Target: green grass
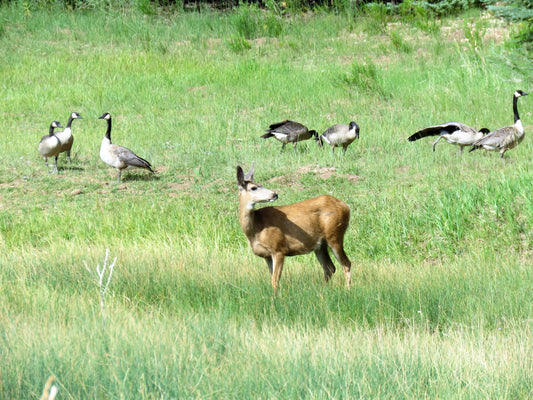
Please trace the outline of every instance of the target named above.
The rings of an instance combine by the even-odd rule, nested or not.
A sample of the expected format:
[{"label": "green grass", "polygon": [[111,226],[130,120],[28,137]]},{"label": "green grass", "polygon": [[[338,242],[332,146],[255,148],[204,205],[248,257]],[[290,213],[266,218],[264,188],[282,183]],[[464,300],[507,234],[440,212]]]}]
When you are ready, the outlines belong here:
[{"label": "green grass", "polygon": [[[527,138],[503,160],[482,150],[460,156],[457,148],[441,141],[432,153],[431,138],[410,143],[405,138],[422,127],[453,120],[493,129],[512,123],[511,93],[516,89],[531,91],[532,71],[528,57],[505,46],[506,27],[482,14],[469,14],[464,19],[383,21],[370,13],[353,18],[324,14],[279,16],[244,6],[234,13],[187,13],[144,16],[136,13],[81,10],[77,12],[30,11],[28,15],[14,5],[0,8],[0,120],[4,143],[0,150],[0,393],[7,398],[39,398],[47,376],[56,375],[60,399],[293,398],[512,399],[531,397],[533,390],[532,316],[533,204],[531,197],[531,98],[520,99],[519,106]],[[312,254],[286,259],[279,296],[273,295],[265,262],[253,255],[239,225],[235,166],[255,164],[256,180],[279,194],[278,204],[287,204],[328,192],[350,204],[352,215],[345,246],[353,265],[353,288],[345,289],[341,270],[325,286],[320,266]],[[362,136],[343,156],[305,141],[280,153],[281,143],[259,138],[269,124],[289,117],[323,133],[331,124],[358,121]],[[117,173],[100,162],[98,151],[106,126],[98,117],[105,111],[113,114],[113,142],[129,147],[153,164],[158,173],[124,172],[122,185],[114,185]],[[65,124],[72,110],[84,117],[72,123],[75,137],[72,166],[61,155],[58,174],[48,174],[36,146],[53,119]],[[106,299],[107,326],[103,329],[97,285],[83,265],[101,265],[107,248],[117,262]]]}]

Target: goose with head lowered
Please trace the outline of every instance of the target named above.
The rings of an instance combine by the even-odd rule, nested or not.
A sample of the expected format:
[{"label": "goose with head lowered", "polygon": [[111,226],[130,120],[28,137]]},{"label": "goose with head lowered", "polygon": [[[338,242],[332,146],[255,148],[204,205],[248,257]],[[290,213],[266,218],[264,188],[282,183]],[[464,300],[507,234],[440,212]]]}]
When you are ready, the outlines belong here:
[{"label": "goose with head lowered", "polygon": [[68,157],[69,165],[71,163],[71,159],[70,154],[74,139],[72,134],[72,130],[71,126],[74,119],[83,119],[77,112],[72,112],[68,120],[66,127],[63,131],[54,133],[61,143],[60,153],[66,152]]},{"label": "goose with head lowered", "polygon": [[343,147],[342,153],[345,154],[347,148],[355,139],[359,139],[359,135],[360,129],[356,122],[352,121],[349,125],[339,124],[334,125],[329,128],[320,136],[319,141],[319,145],[323,147],[323,141],[327,142],[332,148],[333,153],[336,147]]},{"label": "goose with head lowered", "polygon": [[293,148],[295,149],[298,142],[309,139],[313,137],[318,141],[318,133],[314,130],[308,130],[308,128],[302,124],[291,120],[286,120],[272,124],[269,127],[266,131],[267,133],[261,136],[261,138],[268,138],[273,137],[282,143],[282,152],[284,149],[286,144],[293,143]]},{"label": "goose with head lowered", "polygon": [[111,135],[112,119],[110,113],[104,113],[99,118],[107,121],[107,129],[106,134],[101,144],[100,153],[100,158],[108,165],[117,169],[118,173],[118,178],[117,183],[120,183],[122,170],[134,168],[139,168],[146,169],[153,173],[154,173],[150,163],[144,159],[138,156],[128,148],[111,143]]},{"label": "goose with head lowered", "polygon": [[506,151],[515,147],[524,139],[524,128],[519,116],[517,105],[518,99],[520,97],[528,95],[529,94],[521,90],[516,90],[513,95],[513,102],[514,124],[496,130],[491,132],[484,137],[473,143],[473,147],[469,150],[470,152],[480,148],[490,151],[500,151],[500,157],[503,158]]},{"label": "goose with head lowered", "polygon": [[435,147],[439,140],[444,139],[449,143],[460,147],[460,151],[461,155],[465,146],[470,146],[475,142],[480,139],[486,134],[490,132],[490,130],[486,128],[481,128],[479,131],[467,125],[460,122],[448,122],[443,124],[430,126],[416,132],[407,139],[409,141],[415,141],[419,139],[431,136],[438,136],[437,140],[433,143],[433,151],[435,151]]},{"label": "goose with head lowered", "polygon": [[54,128],[63,128],[59,121],[53,121],[50,125],[49,130],[49,134],[42,137],[38,146],[38,151],[44,158],[46,166],[48,167],[48,157],[55,157],[55,162],[53,172],[57,172],[57,160],[59,152],[60,152],[61,144],[60,140],[54,135]]}]

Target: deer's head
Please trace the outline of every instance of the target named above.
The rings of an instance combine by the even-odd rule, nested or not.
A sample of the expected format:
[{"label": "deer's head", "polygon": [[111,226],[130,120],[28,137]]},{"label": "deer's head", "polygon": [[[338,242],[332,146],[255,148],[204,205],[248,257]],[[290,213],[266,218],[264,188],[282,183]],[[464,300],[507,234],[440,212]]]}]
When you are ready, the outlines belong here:
[{"label": "deer's head", "polygon": [[276,193],[253,181],[254,166],[245,174],[241,167],[237,165],[237,180],[239,191],[239,197],[241,201],[241,205],[244,202],[247,209],[252,209],[256,203],[275,201],[278,197]]}]

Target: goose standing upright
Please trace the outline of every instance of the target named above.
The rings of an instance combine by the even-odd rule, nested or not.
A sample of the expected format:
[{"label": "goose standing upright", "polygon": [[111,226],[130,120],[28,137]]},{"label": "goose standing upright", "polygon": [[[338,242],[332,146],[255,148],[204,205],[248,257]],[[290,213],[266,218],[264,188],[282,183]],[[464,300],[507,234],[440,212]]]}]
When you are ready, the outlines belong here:
[{"label": "goose standing upright", "polygon": [[70,154],[73,143],[73,138],[71,126],[74,119],[81,119],[82,117],[76,112],[72,112],[68,120],[66,128],[62,131],[55,134],[61,142],[61,148],[59,153],[66,152],[68,159],[70,165],[71,159]]},{"label": "goose standing upright", "polygon": [[55,161],[54,168],[52,172],[57,172],[57,160],[59,152],[61,147],[61,143],[59,139],[54,135],[54,128],[63,128],[59,121],[53,121],[50,125],[49,130],[49,134],[42,137],[38,146],[39,153],[43,156],[45,161],[45,164],[48,168],[48,157],[55,157]]},{"label": "goose standing upright", "polygon": [[407,139],[409,141],[415,141],[422,138],[430,136],[439,136],[433,144],[433,151],[435,151],[436,144],[443,138],[449,143],[460,147],[460,151],[461,155],[465,146],[470,146],[475,142],[480,139],[486,134],[490,132],[490,130],[486,128],[481,128],[479,131],[467,125],[460,122],[450,122],[439,125],[430,126],[416,132]]},{"label": "goose standing upright", "polygon": [[291,120],[284,120],[284,121],[270,125],[266,132],[268,132],[260,137],[263,138],[267,138],[274,137],[282,143],[282,151],[283,151],[287,143],[293,143],[293,148],[295,149],[298,142],[301,141],[310,139],[311,137],[315,137],[315,140],[318,140],[318,133],[314,130],[308,130],[308,128],[302,124]]},{"label": "goose standing upright", "polygon": [[489,151],[500,151],[500,156],[502,159],[506,151],[515,147],[524,139],[524,128],[520,119],[517,106],[518,98],[529,94],[521,90],[514,91],[513,100],[514,124],[496,130],[491,132],[484,137],[475,142],[469,152],[473,151],[479,148],[483,148]]},{"label": "goose standing upright", "polygon": [[129,149],[118,145],[112,144],[111,139],[111,133],[112,121],[110,113],[104,113],[98,118],[107,120],[107,129],[106,134],[101,144],[100,153],[100,158],[108,165],[117,169],[118,173],[117,185],[121,180],[121,173],[123,169],[138,168],[146,169],[153,173],[154,173],[149,162],[138,156]]},{"label": "goose standing upright", "polygon": [[322,146],[324,141],[332,147],[332,151],[334,152],[335,147],[341,147],[344,149],[342,151],[344,155],[348,146],[356,139],[359,139],[359,134],[360,128],[356,122],[352,121],[349,125],[339,124],[334,125],[329,128],[320,136],[319,141],[319,145]]}]

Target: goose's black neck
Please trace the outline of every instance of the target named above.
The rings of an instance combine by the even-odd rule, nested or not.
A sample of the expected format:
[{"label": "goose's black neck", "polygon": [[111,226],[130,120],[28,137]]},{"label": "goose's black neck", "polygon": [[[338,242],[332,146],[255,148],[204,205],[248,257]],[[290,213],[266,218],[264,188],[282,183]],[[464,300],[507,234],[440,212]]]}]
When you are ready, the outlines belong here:
[{"label": "goose's black neck", "polygon": [[111,126],[112,128],[111,116],[108,120],[107,118],[107,129],[105,137],[111,142]]},{"label": "goose's black neck", "polygon": [[49,132],[49,136],[53,136],[54,132],[54,128],[55,129],[53,125],[50,125]]},{"label": "goose's black neck", "polygon": [[514,121],[515,123],[520,119],[517,106],[518,98],[516,95],[513,98],[513,103]]},{"label": "goose's black neck", "polygon": [[67,124],[67,128],[71,128],[71,124],[72,124],[74,118],[71,116],[73,115],[71,115],[68,120]]}]

